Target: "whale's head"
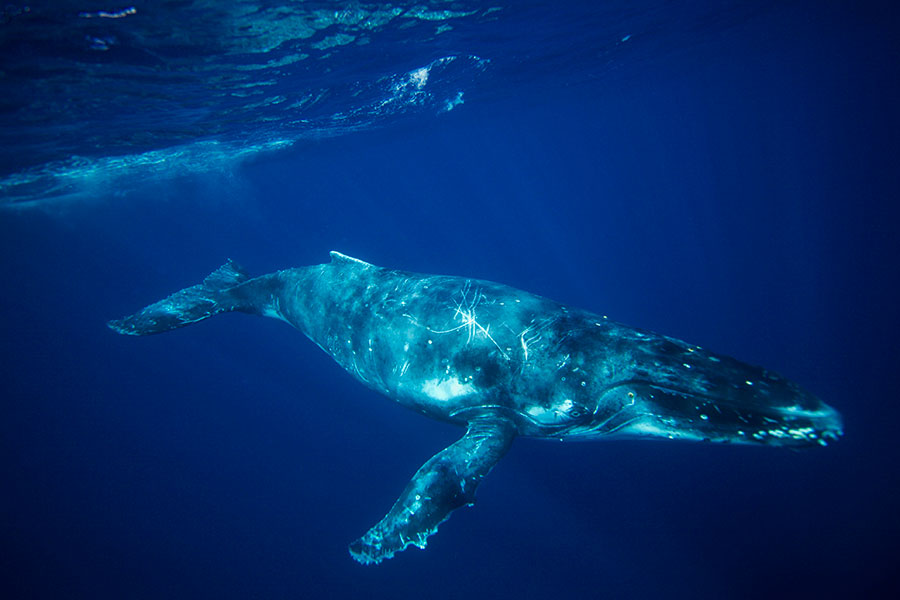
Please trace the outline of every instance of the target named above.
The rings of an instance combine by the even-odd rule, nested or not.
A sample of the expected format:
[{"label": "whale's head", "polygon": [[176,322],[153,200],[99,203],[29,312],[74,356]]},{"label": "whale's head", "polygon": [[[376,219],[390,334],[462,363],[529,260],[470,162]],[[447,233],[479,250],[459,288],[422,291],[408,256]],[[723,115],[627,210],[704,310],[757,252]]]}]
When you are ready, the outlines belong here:
[{"label": "whale's head", "polygon": [[650,362],[640,361],[626,380],[612,383],[601,390],[591,422],[580,424],[568,435],[590,437],[631,436],[798,447],[828,444],[843,435],[843,421],[836,410],[788,379],[769,371],[697,349],[687,359],[683,355],[675,361],[656,354]]}]

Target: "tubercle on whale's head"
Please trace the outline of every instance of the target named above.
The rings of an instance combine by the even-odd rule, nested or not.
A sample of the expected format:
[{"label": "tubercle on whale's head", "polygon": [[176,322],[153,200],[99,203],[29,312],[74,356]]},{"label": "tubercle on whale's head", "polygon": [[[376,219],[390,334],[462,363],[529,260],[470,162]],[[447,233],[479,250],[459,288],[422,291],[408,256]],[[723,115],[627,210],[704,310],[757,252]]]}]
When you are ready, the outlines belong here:
[{"label": "tubercle on whale's head", "polygon": [[617,437],[646,437],[790,447],[824,446],[844,435],[841,415],[833,408],[792,383],[783,380],[786,384],[773,396],[749,392],[715,397],[696,392],[643,382],[630,382],[614,386],[606,390],[599,402],[592,422],[568,434],[584,438]]}]

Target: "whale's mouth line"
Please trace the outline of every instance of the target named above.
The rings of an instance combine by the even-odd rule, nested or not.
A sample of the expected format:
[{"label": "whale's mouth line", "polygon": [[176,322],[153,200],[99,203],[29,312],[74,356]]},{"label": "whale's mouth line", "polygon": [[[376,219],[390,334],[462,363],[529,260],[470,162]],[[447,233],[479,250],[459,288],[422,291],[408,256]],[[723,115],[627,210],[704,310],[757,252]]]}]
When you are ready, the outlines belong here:
[{"label": "whale's mouth line", "polygon": [[663,393],[679,396],[685,399],[694,399],[701,402],[708,402],[715,406],[725,407],[734,410],[742,410],[775,415],[814,419],[831,416],[835,412],[829,407],[825,410],[812,410],[803,408],[797,403],[782,406],[774,405],[756,404],[722,396],[717,396],[701,391],[690,391],[683,388],[658,384],[642,379],[631,379],[615,383],[603,389],[600,395],[604,395],[618,388],[630,386],[645,386]]},{"label": "whale's mouth line", "polygon": [[[671,438],[773,443],[781,445],[816,443],[823,445],[825,440],[836,440],[843,435],[843,426],[839,415],[834,409],[797,389],[786,399],[789,403],[782,406],[766,402],[778,399],[777,396],[750,394],[742,397],[717,397],[701,391],[695,392],[672,386],[656,384],[643,379],[630,379],[605,387],[601,394],[621,394],[620,404],[612,414],[603,414],[604,402],[600,402],[594,414],[596,421],[589,426],[568,434],[581,437],[629,434],[659,436]],[[819,402],[819,408],[811,409],[803,406],[802,401]]]}]

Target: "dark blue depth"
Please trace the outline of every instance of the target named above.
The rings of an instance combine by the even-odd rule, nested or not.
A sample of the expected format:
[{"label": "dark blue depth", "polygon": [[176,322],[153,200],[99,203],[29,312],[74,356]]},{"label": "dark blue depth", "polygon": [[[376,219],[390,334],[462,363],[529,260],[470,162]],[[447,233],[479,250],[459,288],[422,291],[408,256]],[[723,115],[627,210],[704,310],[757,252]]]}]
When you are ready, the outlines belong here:
[{"label": "dark blue depth", "polygon": [[[898,237],[898,61],[896,11],[892,4],[807,3],[741,16],[737,23],[706,22],[696,44],[688,27],[666,38],[665,52],[641,45],[590,76],[600,53],[574,54],[578,64],[527,77],[510,66],[465,79],[466,102],[450,110],[398,116],[359,132],[297,142],[219,170],[114,182],[77,199],[0,212],[0,391],[0,592],[7,598],[733,598],[892,597],[900,590],[893,541],[900,533],[896,435]],[[103,324],[198,280],[230,256],[254,274],[327,260],[331,249],[390,267],[499,281],[771,368],[797,381],[844,414],[846,437],[828,448],[805,451],[664,442],[558,443],[519,439],[480,489],[477,507],[456,512],[422,552],[412,548],[376,568],[351,561],[345,546],[381,517],[420,464],[462,432],[406,411],[358,384],[301,335],[278,322],[230,314],[167,335],[138,339],[116,336]],[[522,18],[494,22],[439,49],[503,62],[504,40],[516,39],[529,23]],[[577,40],[591,36],[562,15],[544,42],[565,53],[566,26]],[[678,7],[657,8],[653,22],[678,23]]]}]

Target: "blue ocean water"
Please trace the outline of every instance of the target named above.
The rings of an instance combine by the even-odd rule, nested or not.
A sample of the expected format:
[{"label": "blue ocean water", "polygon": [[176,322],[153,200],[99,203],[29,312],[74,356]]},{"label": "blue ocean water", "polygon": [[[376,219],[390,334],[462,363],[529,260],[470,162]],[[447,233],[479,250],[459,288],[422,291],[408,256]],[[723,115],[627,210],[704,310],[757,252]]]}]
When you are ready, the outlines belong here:
[{"label": "blue ocean water", "polygon": [[[0,8],[0,321],[3,383],[0,422],[0,589],[10,598],[345,598],[623,598],[894,597],[900,588],[893,540],[898,536],[897,349],[900,58],[897,9],[890,2],[395,2],[153,2],[119,5],[62,1]],[[131,339],[113,334],[104,323],[199,280],[230,256],[254,274],[327,261],[329,249],[410,271],[471,276],[505,283],[771,368],[795,380],[841,411],[846,425],[842,441],[809,451],[650,441],[570,443],[520,439],[480,488],[477,507],[456,512],[422,552],[413,548],[374,568],[356,564],[345,548],[385,513],[419,465],[460,436],[460,429],[413,414],[358,384],[304,337],[280,322],[230,314],[163,336]]]}]

